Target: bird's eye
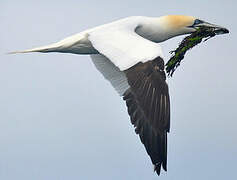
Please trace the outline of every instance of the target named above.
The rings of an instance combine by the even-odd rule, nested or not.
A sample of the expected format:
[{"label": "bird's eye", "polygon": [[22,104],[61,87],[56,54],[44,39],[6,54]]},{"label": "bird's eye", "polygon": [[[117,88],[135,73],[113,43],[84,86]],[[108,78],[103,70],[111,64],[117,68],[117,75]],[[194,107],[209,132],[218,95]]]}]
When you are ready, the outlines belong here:
[{"label": "bird's eye", "polygon": [[195,20],[193,25],[196,25],[204,23],[204,21],[197,19]]}]

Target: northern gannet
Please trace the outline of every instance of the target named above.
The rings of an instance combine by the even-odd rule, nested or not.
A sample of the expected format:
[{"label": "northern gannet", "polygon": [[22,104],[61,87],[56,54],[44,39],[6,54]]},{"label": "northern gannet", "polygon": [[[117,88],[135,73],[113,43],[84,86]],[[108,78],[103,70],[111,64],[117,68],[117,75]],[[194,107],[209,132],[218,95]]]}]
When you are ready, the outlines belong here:
[{"label": "northern gannet", "polygon": [[85,54],[90,55],[95,66],[112,85],[119,94],[126,102],[131,121],[135,128],[135,132],[140,136],[141,141],[144,145],[147,152],[154,166],[154,170],[160,176],[161,166],[167,172],[167,134],[170,130],[170,102],[168,86],[166,82],[166,75],[164,69],[164,63],[162,51],[159,43],[179,35],[189,34],[195,32],[198,27],[203,26],[215,28],[221,30],[220,32],[226,33],[228,30],[222,27],[208,23],[191,16],[171,15],[159,17],[149,17],[137,16],[129,17],[84,31],[72,36],[66,38],[56,43],[40,47],[22,51],[17,51],[12,53],[19,53],[40,52],[44,53],[53,52],[81,54]]}]

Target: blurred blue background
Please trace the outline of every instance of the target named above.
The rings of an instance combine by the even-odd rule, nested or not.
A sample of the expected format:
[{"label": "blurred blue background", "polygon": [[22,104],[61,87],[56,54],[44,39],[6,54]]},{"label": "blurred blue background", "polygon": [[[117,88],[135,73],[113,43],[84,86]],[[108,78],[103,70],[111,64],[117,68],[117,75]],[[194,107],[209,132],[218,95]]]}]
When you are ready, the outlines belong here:
[{"label": "blurred blue background", "polygon": [[[0,38],[1,42],[0,51],[0,180],[66,180],[81,179],[126,180],[130,179],[195,180],[221,180],[225,179],[232,180],[236,179],[237,143],[237,121],[236,102],[237,98],[236,67],[236,34],[237,30],[236,17],[237,1],[232,0],[198,1],[183,0],[175,1],[146,0],[148,1],[129,0],[112,1],[106,0],[94,1],[90,0],[84,1],[60,1],[0,0]],[[161,16],[169,14],[181,14],[195,16],[206,21],[224,26],[230,29],[230,34],[216,37],[196,47],[186,54],[185,59],[172,78],[168,79],[170,89],[172,113],[171,122],[171,131],[168,137],[168,173],[162,173],[158,178],[153,171],[152,164],[130,122],[125,104],[110,85],[94,67],[88,56],[55,53],[47,54],[34,53],[30,54],[6,55],[5,53],[10,51],[26,49],[55,42],[63,38],[89,28],[129,16],[137,15],[152,16]],[[183,37],[178,37],[161,44],[167,61],[170,56],[169,51],[174,50]]]}]

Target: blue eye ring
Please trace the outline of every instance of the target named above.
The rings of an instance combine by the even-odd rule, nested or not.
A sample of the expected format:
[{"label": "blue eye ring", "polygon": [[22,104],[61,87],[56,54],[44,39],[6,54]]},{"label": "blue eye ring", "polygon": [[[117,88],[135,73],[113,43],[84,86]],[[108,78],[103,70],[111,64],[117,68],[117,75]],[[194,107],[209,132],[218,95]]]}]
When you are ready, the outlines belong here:
[{"label": "blue eye ring", "polygon": [[204,21],[198,19],[197,18],[194,22],[193,26],[196,25],[204,23]]}]

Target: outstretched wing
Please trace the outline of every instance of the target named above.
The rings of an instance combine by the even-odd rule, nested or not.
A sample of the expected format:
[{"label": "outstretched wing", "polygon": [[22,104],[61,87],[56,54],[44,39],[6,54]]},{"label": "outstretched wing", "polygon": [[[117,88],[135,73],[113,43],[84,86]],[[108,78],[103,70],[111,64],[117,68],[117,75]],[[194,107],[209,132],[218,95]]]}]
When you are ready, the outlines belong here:
[{"label": "outstretched wing", "polygon": [[165,171],[167,168],[167,132],[169,131],[170,121],[170,104],[169,100],[168,87],[165,81],[164,62],[162,58],[163,57],[160,45],[142,37],[136,33],[136,28],[140,27],[141,17],[130,17],[132,18],[125,19],[93,29],[87,32],[89,43],[101,54],[91,55],[93,62],[97,68],[125,100],[127,105],[132,124],[135,126],[136,133],[139,134],[141,140],[155,167],[155,170],[159,176],[161,167],[161,165]]},{"label": "outstretched wing", "polygon": [[123,71],[131,67],[140,62],[145,62],[154,59],[159,56],[163,57],[162,51],[160,45],[149,40],[144,38],[136,33],[136,28],[139,27],[138,19],[136,19],[140,17],[131,17],[123,20],[94,29],[88,32],[88,38],[92,45],[98,52],[106,57],[117,67],[122,71]]},{"label": "outstretched wing", "polygon": [[150,157],[157,173],[159,176],[161,167],[162,166],[164,170],[167,170],[167,132],[169,132],[170,122],[170,105],[168,87],[165,81],[164,60],[159,57],[151,61],[137,63],[136,65],[124,71],[120,71],[109,59],[102,55],[98,54],[99,55],[90,55],[96,67],[118,92],[126,102],[131,120],[132,123],[135,127],[135,131],[139,136],[146,149],[146,150]]},{"label": "outstretched wing", "polygon": [[151,61],[144,63],[139,63],[133,67],[125,71],[128,82],[130,87],[124,94],[123,98],[126,102],[131,121],[135,128],[135,132],[139,134],[140,138],[146,149],[154,165],[154,169],[159,176],[161,167],[161,165],[166,172],[167,168],[167,134],[170,128],[170,103],[169,96],[168,87],[165,81],[166,79],[164,68],[164,61],[159,57]]}]

